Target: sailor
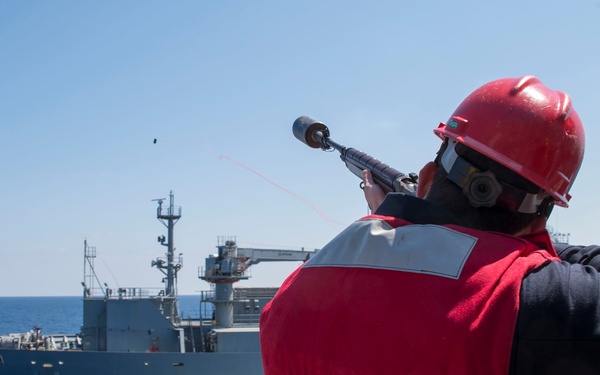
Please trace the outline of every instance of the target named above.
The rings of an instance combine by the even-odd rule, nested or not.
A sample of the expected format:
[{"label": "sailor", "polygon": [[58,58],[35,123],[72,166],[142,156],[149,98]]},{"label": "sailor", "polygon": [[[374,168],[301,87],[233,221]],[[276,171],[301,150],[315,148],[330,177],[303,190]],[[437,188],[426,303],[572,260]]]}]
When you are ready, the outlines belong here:
[{"label": "sailor", "polygon": [[265,374],[600,374],[600,246],[554,246],[545,227],[554,205],[567,207],[571,197],[569,193],[584,157],[584,127],[567,94],[550,89],[534,76],[498,79],[478,88],[460,104],[448,121],[433,131],[443,141],[434,161],[427,163],[420,172],[417,197],[394,193],[384,194],[367,171],[363,172],[365,196],[374,213],[353,223],[288,278],[262,314],[260,329]]}]

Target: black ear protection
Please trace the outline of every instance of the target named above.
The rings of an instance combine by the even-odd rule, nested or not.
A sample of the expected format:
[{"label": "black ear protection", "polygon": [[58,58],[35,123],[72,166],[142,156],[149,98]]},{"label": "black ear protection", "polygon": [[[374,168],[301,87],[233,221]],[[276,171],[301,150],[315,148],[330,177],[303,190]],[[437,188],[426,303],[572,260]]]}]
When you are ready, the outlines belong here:
[{"label": "black ear protection", "polygon": [[553,207],[553,198],[543,191],[533,194],[503,182],[499,182],[492,171],[482,171],[456,153],[455,148],[457,141],[449,139],[447,146],[439,161],[448,174],[447,178],[454,182],[460,187],[472,206],[477,207],[491,207],[496,206],[510,212],[533,213],[549,216]]},{"label": "black ear protection", "polygon": [[494,174],[489,171],[484,172],[474,172],[469,175],[466,183],[462,188],[464,193],[467,197],[471,205],[475,207],[485,206],[486,207],[490,207],[495,205],[499,196],[502,192],[502,187],[496,179]]}]

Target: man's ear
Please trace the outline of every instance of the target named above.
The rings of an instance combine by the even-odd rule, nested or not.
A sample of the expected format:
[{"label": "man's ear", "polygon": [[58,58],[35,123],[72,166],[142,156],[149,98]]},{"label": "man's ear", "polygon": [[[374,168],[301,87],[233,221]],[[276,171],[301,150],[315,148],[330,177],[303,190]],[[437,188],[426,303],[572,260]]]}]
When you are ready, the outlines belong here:
[{"label": "man's ear", "polygon": [[417,191],[417,197],[424,198],[429,190],[431,184],[436,171],[437,166],[435,162],[428,162],[420,171],[419,173]]}]

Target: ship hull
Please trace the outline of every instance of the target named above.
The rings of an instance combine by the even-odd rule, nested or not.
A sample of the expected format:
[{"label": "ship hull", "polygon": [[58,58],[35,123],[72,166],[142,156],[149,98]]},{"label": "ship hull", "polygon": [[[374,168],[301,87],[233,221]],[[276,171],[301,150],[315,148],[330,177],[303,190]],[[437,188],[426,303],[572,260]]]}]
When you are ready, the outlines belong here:
[{"label": "ship hull", "polygon": [[49,374],[56,375],[104,375],[159,374],[163,375],[170,374],[185,375],[189,374],[200,375],[206,374],[215,375],[229,375],[237,373],[242,373],[248,375],[262,375],[263,371],[261,356],[260,352],[244,353],[139,353],[104,352],[51,351],[39,351],[0,349],[0,375],[9,375]]}]

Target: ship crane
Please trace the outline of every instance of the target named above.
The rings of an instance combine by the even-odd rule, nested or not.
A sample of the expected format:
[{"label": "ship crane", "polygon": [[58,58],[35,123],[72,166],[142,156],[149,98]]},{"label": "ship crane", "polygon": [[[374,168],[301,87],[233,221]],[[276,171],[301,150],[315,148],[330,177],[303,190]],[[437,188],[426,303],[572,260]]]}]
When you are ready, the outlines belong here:
[{"label": "ship crane", "polygon": [[245,265],[246,269],[251,266],[263,262],[292,261],[306,261],[316,252],[307,252],[303,250],[299,251],[295,251],[275,249],[265,249],[243,248],[237,248],[239,258],[246,258]]},{"label": "ship crane", "polygon": [[219,238],[220,243],[217,247],[219,253],[210,255],[206,259],[206,266],[199,274],[199,278],[215,285],[215,294],[213,302],[215,306],[215,319],[220,327],[231,327],[233,323],[233,306],[234,296],[233,283],[247,279],[251,277],[245,273],[250,266],[263,262],[296,261],[307,261],[319,250],[308,251],[304,250],[270,249],[238,248],[235,239]]}]

